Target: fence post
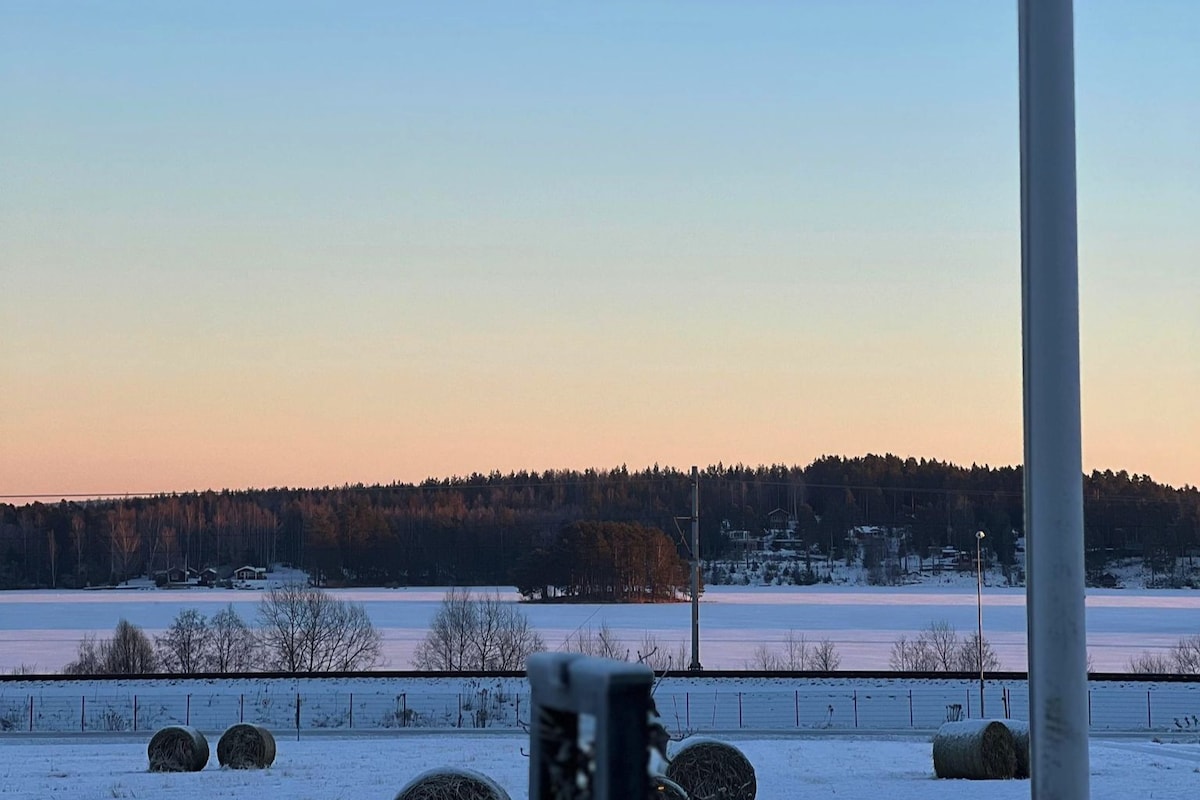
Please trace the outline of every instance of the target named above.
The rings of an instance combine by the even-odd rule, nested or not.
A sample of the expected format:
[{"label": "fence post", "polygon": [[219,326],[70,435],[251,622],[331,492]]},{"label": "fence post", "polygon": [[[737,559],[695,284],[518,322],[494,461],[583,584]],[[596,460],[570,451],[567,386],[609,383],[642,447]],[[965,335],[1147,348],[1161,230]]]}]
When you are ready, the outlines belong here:
[{"label": "fence post", "polygon": [[133,731],[137,733],[138,725],[138,698],[137,694],[133,694]]},{"label": "fence post", "polygon": [[1147,689],[1147,725],[1150,730],[1153,727],[1152,722],[1151,699],[1151,691]]},{"label": "fence post", "polygon": [[915,727],[914,713],[913,704],[913,694],[911,688],[908,692],[908,696],[910,716],[910,727]]},{"label": "fence post", "polygon": [[798,729],[800,726],[799,701],[798,690],[794,690],[795,716],[795,725]]},{"label": "fence post", "polygon": [[971,717],[971,693],[969,689],[966,692],[966,710],[967,718],[970,719]]},{"label": "fence post", "polygon": [[32,732],[34,727],[34,699],[33,695],[29,695],[29,731]]},{"label": "fence post", "polygon": [[402,726],[407,728],[407,703],[406,692],[401,694],[402,710]]},{"label": "fence post", "polygon": [[853,704],[854,726],[857,730],[858,726],[858,713],[857,692],[858,691],[854,690],[853,695]]},{"label": "fence post", "polygon": [[690,731],[691,728],[690,721],[690,692],[685,692],[685,718],[687,727]]},{"label": "fence post", "polygon": [[244,723],[244,693],[239,695],[239,723]]},{"label": "fence post", "polygon": [[300,735],[301,711],[301,697],[299,692],[297,691],[295,703],[295,714],[296,736],[298,742]]},{"label": "fence post", "polygon": [[86,731],[86,695],[81,696],[81,733]]},{"label": "fence post", "polygon": [[742,692],[738,692],[739,719],[739,728],[743,728],[743,715]]},{"label": "fence post", "polygon": [[1088,721],[1089,729],[1092,725],[1092,693],[1090,688],[1087,693],[1088,711]]},{"label": "fence post", "polygon": [[186,695],[185,718],[185,725],[190,725],[190,692]]},{"label": "fence post", "polygon": [[518,727],[520,727],[520,694],[518,691],[515,695],[515,715]]},{"label": "fence post", "polygon": [[353,692],[350,692],[349,697],[349,728],[353,729],[353,711],[354,699]]}]

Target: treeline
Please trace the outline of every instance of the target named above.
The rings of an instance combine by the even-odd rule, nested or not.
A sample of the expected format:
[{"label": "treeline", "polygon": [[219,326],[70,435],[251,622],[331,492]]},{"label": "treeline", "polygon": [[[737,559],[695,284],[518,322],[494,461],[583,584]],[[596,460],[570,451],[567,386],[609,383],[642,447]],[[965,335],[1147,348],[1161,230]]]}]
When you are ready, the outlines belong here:
[{"label": "treeline", "polygon": [[[627,469],[476,474],[412,484],[205,492],[99,501],[0,505],[0,588],[71,587],[106,584],[176,566],[292,564],[306,569],[329,585],[511,585],[537,554],[561,550],[563,531],[575,523],[605,521],[658,529],[683,558],[687,556],[676,519],[690,514],[690,474],[657,466],[636,472]],[[909,533],[905,546],[920,554],[937,545],[973,549],[975,530],[986,530],[988,545],[1001,563],[1013,563],[1015,538],[1022,530],[1022,473],[1020,467],[957,466],[943,461],[872,455],[858,458],[823,457],[806,466],[710,466],[700,471],[700,546],[705,558],[719,557],[730,545],[720,531],[723,520],[735,529],[762,531],[772,511],[782,509],[794,518],[803,545],[835,558],[845,556],[846,534],[854,526],[870,525]],[[1151,567],[1163,570],[1200,547],[1200,492],[1194,487],[1173,488],[1139,475],[1106,471],[1083,477],[1087,547],[1094,562],[1119,554],[1144,555]],[[586,573],[579,578],[592,583],[604,580]]]},{"label": "treeline", "polygon": [[[77,658],[63,667],[64,674],[87,675],[199,674],[204,673],[234,674],[260,670],[294,673],[340,672],[370,670],[382,661],[382,636],[374,626],[363,605],[337,599],[321,590],[296,583],[271,589],[260,601],[255,628],[242,619],[231,605],[209,619],[195,608],[181,610],[163,634],[151,638],[139,626],[121,618],[111,638],[99,639],[91,633],[79,642]],[[22,673],[32,673],[35,668],[23,666]]]}]

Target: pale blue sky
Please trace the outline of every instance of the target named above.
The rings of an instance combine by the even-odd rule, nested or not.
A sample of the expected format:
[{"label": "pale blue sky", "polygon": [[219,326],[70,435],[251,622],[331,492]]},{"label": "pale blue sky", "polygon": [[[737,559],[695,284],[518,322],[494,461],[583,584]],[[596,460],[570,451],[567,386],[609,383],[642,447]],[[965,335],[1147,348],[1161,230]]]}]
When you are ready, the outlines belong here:
[{"label": "pale blue sky", "polygon": [[[1020,329],[1016,2],[1006,2],[252,3],[60,3],[0,2],[0,290],[3,294],[0,347],[0,485],[10,492],[127,491],[392,480],[497,469],[731,462],[805,462],[823,453],[891,452],[994,464],[1020,461]],[[1173,483],[1200,483],[1200,2],[1077,2],[1077,67],[1085,466],[1144,472]]]}]

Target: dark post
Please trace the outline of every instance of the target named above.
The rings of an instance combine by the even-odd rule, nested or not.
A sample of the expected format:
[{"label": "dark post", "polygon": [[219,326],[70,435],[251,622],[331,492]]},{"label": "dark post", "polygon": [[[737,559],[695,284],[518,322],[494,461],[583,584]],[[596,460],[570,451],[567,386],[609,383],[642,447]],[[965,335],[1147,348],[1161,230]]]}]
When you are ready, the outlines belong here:
[{"label": "dark post", "polygon": [[653,673],[647,666],[566,653],[538,653],[528,658],[527,669],[531,689],[529,800],[554,800],[574,791],[581,779],[590,784],[588,795],[592,800],[623,800],[646,796],[648,784],[647,770],[649,750],[648,717],[652,702]]}]

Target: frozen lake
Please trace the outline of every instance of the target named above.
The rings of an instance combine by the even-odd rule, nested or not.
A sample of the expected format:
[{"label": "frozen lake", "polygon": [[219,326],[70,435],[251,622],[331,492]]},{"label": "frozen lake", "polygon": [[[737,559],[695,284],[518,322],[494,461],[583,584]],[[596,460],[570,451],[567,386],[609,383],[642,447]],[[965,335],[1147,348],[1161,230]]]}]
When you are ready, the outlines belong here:
[{"label": "frozen lake", "polygon": [[[743,669],[757,645],[781,642],[790,628],[812,641],[828,638],[837,644],[843,669],[887,669],[891,643],[901,635],[911,636],[934,620],[947,620],[966,636],[976,629],[976,592],[954,587],[869,588],[865,587],[714,587],[707,588],[701,602],[701,662],[708,669]],[[33,591],[0,593],[0,671],[30,663],[45,671],[56,671],[74,657],[78,640],[87,632],[108,635],[122,616],[153,634],[167,627],[181,609],[193,607],[210,616],[231,603],[248,622],[254,621],[259,591],[198,589],[190,590]],[[1180,637],[1200,633],[1200,592],[1159,590],[1092,590],[1087,597],[1088,648],[1097,671],[1124,671],[1130,657],[1145,649],[1170,648]],[[580,628],[607,624],[635,651],[644,632],[652,632],[662,644],[690,643],[690,607],[689,603],[653,605],[529,604],[521,606],[551,648],[561,648],[567,637]],[[334,595],[363,604],[383,636],[387,669],[408,669],[413,649],[425,633],[445,590],[438,588],[335,590]],[[1025,590],[987,587],[983,599],[984,630],[1006,669],[1025,670]],[[513,589],[500,589],[502,596],[517,601]]]}]

